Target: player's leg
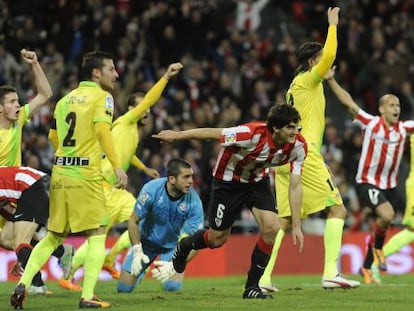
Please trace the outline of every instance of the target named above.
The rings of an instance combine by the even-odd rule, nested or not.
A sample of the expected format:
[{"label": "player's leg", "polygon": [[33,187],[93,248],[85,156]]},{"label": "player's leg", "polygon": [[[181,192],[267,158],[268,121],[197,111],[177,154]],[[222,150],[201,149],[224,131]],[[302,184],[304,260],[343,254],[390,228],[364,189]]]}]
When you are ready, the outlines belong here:
[{"label": "player's leg", "polygon": [[[118,189],[110,191],[107,189],[105,189],[105,193],[110,220],[110,227],[114,223],[122,223],[128,221],[135,205],[136,200],[134,196],[129,192],[123,189]],[[117,256],[126,249],[130,246],[130,241],[128,231],[125,231],[117,240],[108,253],[105,258],[103,269],[111,274],[114,279],[119,279],[120,272],[116,268],[114,264]],[[110,230],[109,226],[107,229]]]},{"label": "player's leg", "polygon": [[273,271],[278,255],[281,244],[287,230],[290,226],[291,222],[290,216],[285,218],[279,218],[280,228],[277,233],[272,250],[272,253],[269,259],[269,261],[264,271],[262,276],[259,281],[259,286],[263,292],[278,292],[278,289],[273,285],[272,280],[272,275]]},{"label": "player's leg", "polygon": [[253,250],[251,257],[251,261],[249,270],[245,284],[245,289],[242,296],[243,298],[252,299],[274,298],[270,295],[264,294],[259,287],[259,281],[268,263],[272,250],[276,235],[279,229],[279,224],[276,212],[274,195],[270,189],[269,181],[266,179],[252,185],[249,185],[249,191],[246,192],[247,196],[243,198],[247,206],[251,209],[257,223],[260,231],[258,240]]},{"label": "player's leg", "polygon": [[383,249],[385,258],[395,253],[399,250],[404,246],[408,245],[414,241],[414,192],[411,190],[414,189],[414,177],[408,177],[405,184],[406,202],[406,206],[403,220],[403,224],[407,227],[396,234],[384,245]]},{"label": "player's leg", "polygon": [[84,266],[84,277],[83,288],[79,305],[80,308],[90,308],[94,307],[105,308],[110,306],[109,302],[102,301],[95,296],[94,291],[105,257],[105,239],[106,241],[105,227],[108,223],[109,218],[107,212],[105,204],[105,198],[101,181],[81,180],[65,176],[68,187],[67,203],[69,211],[69,226],[72,233],[83,232],[87,234],[87,248]]},{"label": "player's leg", "polygon": [[273,284],[271,279],[275,266],[280,246],[284,237],[286,230],[290,227],[291,214],[288,193],[289,192],[285,190],[289,188],[290,178],[290,167],[291,166],[287,165],[276,167],[275,187],[277,202],[276,207],[277,205],[279,220],[280,228],[276,235],[273,247],[271,256],[262,276],[259,282],[259,285],[263,292],[276,292],[277,288]]}]

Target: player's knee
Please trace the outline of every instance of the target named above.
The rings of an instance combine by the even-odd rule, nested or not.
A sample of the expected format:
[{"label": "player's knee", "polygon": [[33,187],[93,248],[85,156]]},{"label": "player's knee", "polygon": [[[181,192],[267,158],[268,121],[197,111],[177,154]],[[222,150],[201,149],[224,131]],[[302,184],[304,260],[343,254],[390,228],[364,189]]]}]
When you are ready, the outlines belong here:
[{"label": "player's knee", "polygon": [[175,291],[180,291],[182,288],[182,283],[180,282],[170,280],[163,283],[163,289],[166,291],[174,292]]},{"label": "player's knee", "polygon": [[133,291],[134,287],[133,285],[129,285],[121,282],[118,282],[117,287],[117,292],[120,293],[129,293]]}]

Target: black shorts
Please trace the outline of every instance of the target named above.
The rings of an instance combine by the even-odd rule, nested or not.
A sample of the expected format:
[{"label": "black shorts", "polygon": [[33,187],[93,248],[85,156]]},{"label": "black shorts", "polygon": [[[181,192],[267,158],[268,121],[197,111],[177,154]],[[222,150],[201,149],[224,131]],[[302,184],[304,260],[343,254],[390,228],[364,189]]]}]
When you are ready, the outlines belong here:
[{"label": "black shorts", "polygon": [[254,207],[258,209],[272,211],[276,213],[276,208],[275,199],[270,187],[269,180],[265,179],[256,183],[247,184],[230,182],[224,182],[213,178],[212,185],[212,190],[209,203],[209,227],[218,231],[223,231],[229,229],[237,218],[242,210],[245,206],[251,210]]},{"label": "black shorts", "polygon": [[361,184],[357,184],[356,188],[360,202],[362,207],[369,207],[374,210],[380,205],[388,201],[393,207],[397,202],[398,198],[397,197],[397,193],[396,188],[387,190],[380,189],[375,186],[370,184],[363,183]]},{"label": "black shorts", "polygon": [[46,226],[49,215],[49,196],[47,190],[47,181],[49,178],[49,176],[44,176],[23,192],[17,204],[16,212],[15,213],[10,221],[14,222],[21,221],[25,221],[34,222],[42,226]]}]

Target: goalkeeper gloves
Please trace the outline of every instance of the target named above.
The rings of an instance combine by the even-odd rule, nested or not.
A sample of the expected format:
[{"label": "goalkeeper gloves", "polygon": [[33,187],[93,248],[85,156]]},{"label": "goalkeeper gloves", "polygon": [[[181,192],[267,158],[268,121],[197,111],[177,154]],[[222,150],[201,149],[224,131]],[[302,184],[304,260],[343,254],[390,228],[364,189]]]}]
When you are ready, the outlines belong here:
[{"label": "goalkeeper gloves", "polygon": [[167,281],[170,277],[174,275],[176,272],[174,269],[172,261],[154,261],[155,268],[151,270],[152,274],[153,277],[157,280],[163,282]]},{"label": "goalkeeper gloves", "polygon": [[148,256],[144,254],[141,243],[132,246],[133,258],[131,270],[131,275],[137,276],[140,272],[142,269],[142,263],[146,264],[150,261]]}]

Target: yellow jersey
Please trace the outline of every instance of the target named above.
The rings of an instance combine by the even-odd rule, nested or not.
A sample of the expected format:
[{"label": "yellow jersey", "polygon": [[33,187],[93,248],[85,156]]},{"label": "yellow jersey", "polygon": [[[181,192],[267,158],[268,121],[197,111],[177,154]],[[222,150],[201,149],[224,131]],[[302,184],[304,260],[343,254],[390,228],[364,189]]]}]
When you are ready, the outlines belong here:
[{"label": "yellow jersey", "polygon": [[30,121],[29,116],[29,105],[27,104],[19,109],[19,113],[18,120],[8,129],[4,129],[0,128],[0,166],[21,166],[21,152],[22,134],[23,126]]},{"label": "yellow jersey", "polygon": [[78,87],[59,100],[54,111],[54,116],[56,123],[56,128],[58,139],[58,144],[54,159],[53,173],[66,175],[87,180],[97,180],[102,179],[101,161],[103,150],[102,150],[95,132],[95,123],[100,122],[112,123],[114,104],[113,98],[111,94],[103,90],[97,83],[89,81],[81,81]]}]

